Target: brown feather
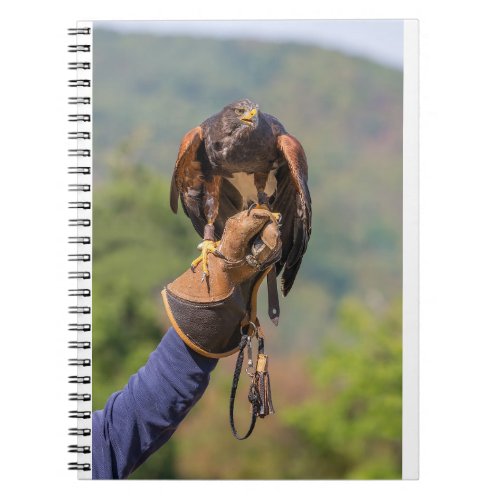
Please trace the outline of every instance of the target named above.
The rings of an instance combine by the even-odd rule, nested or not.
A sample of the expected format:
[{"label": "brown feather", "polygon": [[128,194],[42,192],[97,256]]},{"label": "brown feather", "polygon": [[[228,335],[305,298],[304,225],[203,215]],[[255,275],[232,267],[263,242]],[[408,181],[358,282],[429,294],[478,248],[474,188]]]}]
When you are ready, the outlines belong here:
[{"label": "brown feather", "polygon": [[[283,258],[277,267],[279,271],[284,267],[281,283],[282,292],[286,296],[291,289],[308,244],[311,232],[311,222],[312,212],[311,199],[307,184],[308,170],[307,159],[303,147],[296,138],[288,134],[282,134],[277,137],[277,146],[287,164],[288,168],[286,173],[278,184],[278,191],[276,203],[274,209],[283,213],[284,225],[281,236],[284,241]],[[290,190],[290,183],[294,189]]]},{"label": "brown feather", "polygon": [[189,190],[196,192],[201,190],[203,182],[200,162],[196,160],[197,156],[198,150],[202,142],[202,131],[200,125],[186,133],[181,142],[171,182],[170,201],[170,206],[174,213],[177,213],[179,192],[181,195],[183,203],[190,205],[190,200],[186,200],[185,195],[189,196]]},{"label": "brown feather", "polygon": [[176,183],[174,178],[172,178],[170,188],[170,206],[172,211],[176,214],[177,214],[178,208],[178,201],[179,193],[177,188]]}]

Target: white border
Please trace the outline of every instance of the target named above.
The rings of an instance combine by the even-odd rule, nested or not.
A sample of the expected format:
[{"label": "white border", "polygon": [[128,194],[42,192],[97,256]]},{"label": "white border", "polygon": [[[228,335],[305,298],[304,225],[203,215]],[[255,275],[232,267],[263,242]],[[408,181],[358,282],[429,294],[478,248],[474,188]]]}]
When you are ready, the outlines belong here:
[{"label": "white border", "polygon": [[418,156],[418,20],[404,20],[404,96],[403,119],[403,406],[402,429],[402,479],[419,479],[419,265],[419,191]]}]

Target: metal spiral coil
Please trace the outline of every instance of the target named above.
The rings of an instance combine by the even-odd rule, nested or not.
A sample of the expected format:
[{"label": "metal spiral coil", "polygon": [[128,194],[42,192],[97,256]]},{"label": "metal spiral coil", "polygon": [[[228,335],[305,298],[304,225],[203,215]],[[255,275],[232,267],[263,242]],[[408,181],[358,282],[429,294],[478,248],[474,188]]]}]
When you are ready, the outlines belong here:
[{"label": "metal spiral coil", "polygon": [[88,307],[70,306],[68,312],[71,314],[85,314],[83,315],[89,314],[91,313],[91,309],[92,308]]},{"label": "metal spiral coil", "polygon": [[69,278],[72,279],[85,279],[83,280],[90,279],[91,277],[91,273],[89,272],[81,272],[75,271],[77,272],[72,271],[70,272],[69,273]]},{"label": "metal spiral coil", "polygon": [[78,27],[76,28],[68,28],[68,35],[90,35],[91,31],[91,28],[89,27]]},{"label": "metal spiral coil", "polygon": [[75,62],[73,61],[68,63],[68,69],[73,70],[84,69],[90,69],[90,62]]},{"label": "metal spiral coil", "polygon": [[73,306],[69,306],[68,311],[71,314],[90,314],[91,312],[91,308],[89,307]]},{"label": "metal spiral coil", "polygon": [[[90,262],[91,258],[90,254],[69,254],[68,257],[68,261],[73,262]],[[89,295],[81,295],[84,296],[91,296]]]},{"label": "metal spiral coil", "polygon": [[[92,98],[88,97],[71,96],[67,99],[69,104],[78,105],[86,105],[91,103],[91,99]],[[90,65],[89,68],[87,69],[90,69]],[[79,68],[74,68],[77,69]]]},{"label": "metal spiral coil", "polygon": [[83,236],[85,237],[71,237],[68,239],[68,243],[72,244],[76,244],[87,245],[91,243],[91,238],[87,236]]},{"label": "metal spiral coil", "polygon": [[86,44],[82,44],[80,45],[68,45],[68,52],[72,53],[79,52],[90,52],[90,50],[91,46]]},{"label": "metal spiral coil", "polygon": [[92,187],[88,184],[71,184],[68,186],[68,190],[71,192],[90,192],[91,188]]},{"label": "metal spiral coil", "polygon": [[90,87],[91,85],[91,81],[88,79],[71,79],[73,80],[69,80],[68,83],[69,87]]},{"label": "metal spiral coil", "polygon": [[90,349],[91,347],[91,343],[89,342],[69,341],[68,346],[69,348],[84,349]]},{"label": "metal spiral coil", "polygon": [[90,314],[92,308],[88,307],[70,306],[69,309],[69,313],[72,314]]},{"label": "metal spiral coil", "polygon": [[68,365],[71,366],[91,366],[91,360],[89,359],[73,358],[68,360]]},{"label": "metal spiral coil", "polygon": [[91,295],[91,290],[89,289],[69,289],[68,292],[69,296],[80,297],[90,297]]},{"label": "metal spiral coil", "polygon": [[90,411],[86,411],[70,410],[69,412],[69,416],[70,418],[81,419],[90,419],[91,417],[91,413]]},{"label": "metal spiral coil", "polygon": [[90,384],[91,382],[91,377],[89,376],[80,377],[76,376],[70,376],[69,379],[69,383],[84,384]]},{"label": "metal spiral coil", "polygon": [[89,324],[73,323],[68,325],[68,327],[69,331],[86,332],[90,332],[91,330],[91,325]]},{"label": "metal spiral coil", "polygon": [[66,168],[72,182],[68,184],[68,191],[72,199],[68,201],[68,209],[72,216],[68,218],[68,226],[71,232],[68,239],[69,250],[68,261],[74,267],[67,276],[73,286],[67,290],[71,303],[67,309],[72,321],[68,325],[68,331],[72,338],[67,343],[72,355],[68,360],[68,365],[76,370],[74,375],[70,375],[68,381],[72,386],[73,391],[69,393],[68,398],[76,406],[69,413],[72,425],[69,429],[69,436],[76,436],[77,443],[73,443],[68,446],[68,453],[78,454],[78,460],[67,463],[69,470],[78,470],[78,477],[91,478],[91,464],[88,458],[91,453],[92,383],[91,375],[92,357],[91,272],[92,250],[91,241],[92,175],[92,123],[91,109],[92,95],[92,32],[91,23],[78,23],[77,27],[67,29],[70,40],[67,49],[70,55],[67,84],[69,89],[67,118],[70,128],[67,135],[68,145],[67,154],[71,164]]},{"label": "metal spiral coil", "polygon": [[69,435],[72,436],[90,436],[91,434],[91,429],[87,428],[69,428]]},{"label": "metal spiral coil", "polygon": [[91,399],[91,394],[86,393],[82,394],[78,393],[73,393],[69,394],[69,400],[72,401],[90,401]]},{"label": "metal spiral coil", "polygon": [[90,122],[91,120],[91,115],[89,114],[69,114],[68,117],[68,121],[73,122]]},{"label": "metal spiral coil", "polygon": [[83,471],[90,471],[91,467],[89,463],[70,462],[68,465],[68,469],[70,470]]},{"label": "metal spiral coil", "polygon": [[88,175],[92,172],[91,171],[90,167],[71,166],[69,167],[68,168],[68,173],[71,174],[77,174]]},{"label": "metal spiral coil", "polygon": [[72,226],[77,226],[90,227],[91,224],[91,220],[89,219],[69,219],[69,225]]},{"label": "metal spiral coil", "polygon": [[73,208],[78,209],[87,210],[91,208],[91,202],[85,201],[87,202],[77,201],[70,201],[69,204],[69,208]]},{"label": "metal spiral coil", "polygon": [[85,454],[89,454],[91,452],[90,447],[91,446],[85,446],[69,445],[68,450],[69,452]]},{"label": "metal spiral coil", "polygon": [[73,132],[75,131],[71,131],[68,133],[68,137],[71,139],[76,139],[74,140],[83,139],[91,139],[90,132],[86,131],[79,131]]},{"label": "metal spiral coil", "polygon": [[90,157],[91,156],[91,152],[90,149],[69,149],[68,152],[68,156]]}]

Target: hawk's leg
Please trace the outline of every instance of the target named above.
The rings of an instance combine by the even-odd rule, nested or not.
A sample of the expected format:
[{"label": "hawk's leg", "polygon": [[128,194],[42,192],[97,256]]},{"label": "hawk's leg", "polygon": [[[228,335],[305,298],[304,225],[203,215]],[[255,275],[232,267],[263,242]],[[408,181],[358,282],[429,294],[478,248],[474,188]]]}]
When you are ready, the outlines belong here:
[{"label": "hawk's leg", "polygon": [[[198,249],[201,250],[201,255],[194,260],[191,264],[191,269],[194,273],[198,264],[201,262],[203,274],[202,275],[202,282],[209,276],[208,257],[209,253],[214,253],[218,246],[219,242],[213,240],[205,239],[198,245]],[[210,226],[208,223],[205,227],[205,229]]]},{"label": "hawk's leg", "polygon": [[194,271],[197,265],[201,262],[203,272],[202,281],[209,277],[208,258],[209,253],[214,253],[219,243],[218,241],[215,241],[215,232],[214,223],[218,215],[219,203],[219,195],[222,178],[219,176],[213,176],[210,180],[206,180],[204,184],[205,190],[203,201],[204,212],[207,222],[204,228],[204,240],[197,246],[201,251],[201,255],[191,263],[191,269]]},{"label": "hawk's leg", "polygon": [[257,192],[257,203],[256,208],[262,208],[269,209],[269,197],[265,191],[265,189],[268,179],[269,173],[255,172],[254,175],[254,184],[256,188]]},{"label": "hawk's leg", "polygon": [[[269,210],[273,209],[271,208],[269,202],[269,197],[265,191],[265,189],[268,179],[269,173],[262,173],[254,173],[254,183],[257,190],[257,202],[253,208],[263,208]],[[273,215],[278,222],[281,218],[281,214],[273,212]]]}]

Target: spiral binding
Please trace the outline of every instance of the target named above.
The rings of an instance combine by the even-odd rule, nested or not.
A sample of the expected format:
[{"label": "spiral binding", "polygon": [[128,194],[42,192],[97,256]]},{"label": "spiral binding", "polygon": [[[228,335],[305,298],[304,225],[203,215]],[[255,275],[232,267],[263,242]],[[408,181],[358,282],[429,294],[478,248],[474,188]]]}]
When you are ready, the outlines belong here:
[{"label": "spiral binding", "polygon": [[68,63],[69,78],[67,83],[71,93],[68,100],[68,157],[71,163],[67,168],[70,180],[68,190],[72,198],[68,204],[69,214],[68,225],[70,229],[68,260],[75,268],[69,272],[68,278],[71,285],[67,291],[72,303],[67,310],[72,319],[68,325],[68,331],[72,338],[67,344],[72,355],[68,360],[68,365],[76,370],[74,375],[70,375],[68,381],[73,389],[67,397],[77,405],[68,413],[72,425],[69,429],[69,436],[76,436],[77,444],[69,444],[68,451],[76,460],[68,463],[69,470],[77,470],[79,478],[91,478],[91,461],[92,377],[92,367],[91,275],[92,249],[91,245],[92,169],[91,114],[92,92],[92,30],[91,23],[78,23],[77,27],[68,29],[70,61]]}]

